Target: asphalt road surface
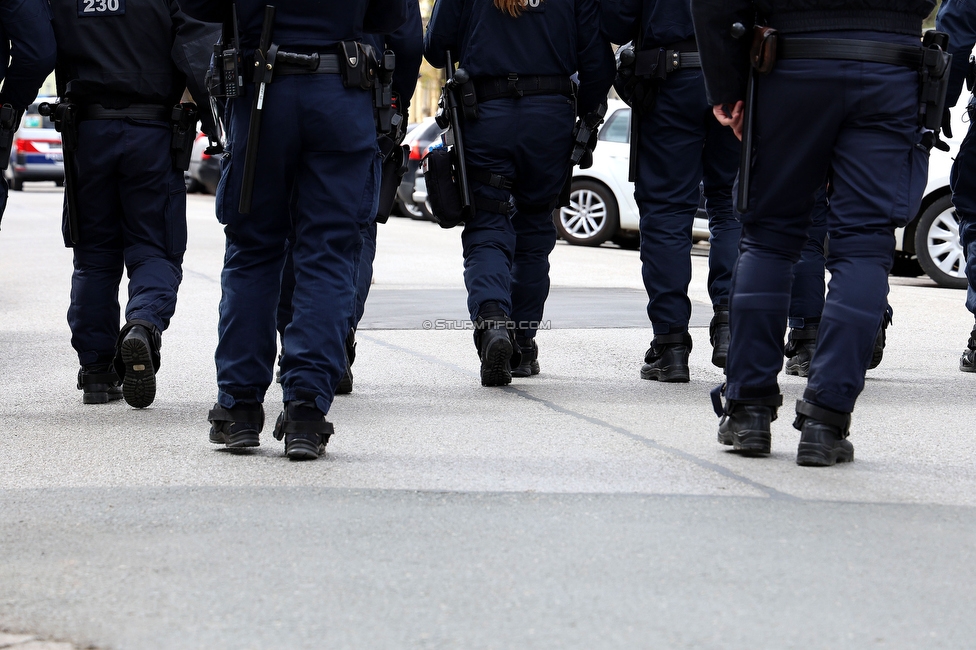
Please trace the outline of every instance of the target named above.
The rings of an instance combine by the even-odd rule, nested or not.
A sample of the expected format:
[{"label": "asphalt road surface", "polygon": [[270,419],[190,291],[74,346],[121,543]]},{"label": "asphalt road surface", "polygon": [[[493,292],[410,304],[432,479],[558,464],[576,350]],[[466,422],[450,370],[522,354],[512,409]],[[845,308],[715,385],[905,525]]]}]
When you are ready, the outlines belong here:
[{"label": "asphalt road surface", "polygon": [[[481,388],[471,333],[453,324],[466,319],[459,232],[398,218],[380,227],[375,279],[360,334],[353,395],[338,397],[329,418],[337,427],[326,458],[307,463],[289,463],[267,428],[255,453],[235,456],[208,444],[206,415],[216,396],[213,358],[223,241],[210,196],[189,196],[190,237],[177,313],[164,337],[157,399],[149,409],[82,405],[66,321],[72,254],[60,243],[60,191],[30,185],[24,193],[11,193],[0,242],[0,630],[114,649],[375,648],[972,648],[976,634],[976,457],[973,440],[976,375],[958,372],[958,359],[974,321],[963,305],[964,292],[938,288],[927,279],[892,279],[890,299],[895,311],[884,360],[869,376],[851,426],[856,462],[826,469],[796,467],[792,408],[805,380],[781,375],[784,400],[769,459],[738,458],[717,443],[708,393],[723,377],[709,362],[706,259],[694,257],[692,379],[683,386],[641,381],[638,373],[649,339],[637,252],[609,248],[585,249],[559,244],[551,257],[553,288],[546,315],[552,329],[539,333],[541,375],[497,389]],[[281,391],[273,385],[266,401],[269,421],[276,417]]]}]

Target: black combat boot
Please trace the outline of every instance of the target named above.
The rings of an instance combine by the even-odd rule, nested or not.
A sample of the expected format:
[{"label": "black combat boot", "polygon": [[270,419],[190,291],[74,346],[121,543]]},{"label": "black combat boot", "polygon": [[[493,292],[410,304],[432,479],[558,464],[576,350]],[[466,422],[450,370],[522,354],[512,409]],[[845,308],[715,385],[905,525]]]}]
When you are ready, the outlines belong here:
[{"label": "black combat boot", "polygon": [[883,317],[882,322],[876,337],[872,358],[868,369],[874,369],[880,364],[883,358],[884,350],[886,343],[886,328],[893,323],[893,310],[889,305]]},{"label": "black combat boot", "polygon": [[525,338],[516,335],[516,344],[521,355],[521,363],[512,369],[511,373],[513,377],[527,377],[540,374],[540,365],[538,361],[538,348],[535,338]]},{"label": "black combat boot", "polygon": [[123,395],[118,374],[113,367],[96,367],[80,368],[78,375],[77,389],[83,390],[83,404],[102,404],[121,399]]},{"label": "black combat boot", "polygon": [[686,331],[681,333],[658,335],[654,337],[645,356],[645,362],[640,371],[641,378],[647,380],[653,380],[665,382],[686,382],[690,381],[689,362],[689,357],[692,346],[692,339]]},{"label": "black combat boot", "polygon": [[128,404],[137,408],[145,408],[152,404],[156,391],[156,382],[155,375],[159,368],[160,362],[159,349],[161,345],[161,332],[148,321],[134,320],[129,322],[121,329],[116,360],[116,369],[122,377],[122,394]]},{"label": "black combat boot", "polygon": [[710,341],[713,348],[712,357],[712,364],[720,368],[725,368],[727,359],[730,339],[729,316],[729,311],[727,306],[718,306],[714,308],[714,314],[709,327],[709,331]]},{"label": "black combat boot", "polygon": [[497,302],[488,302],[482,305],[475,323],[474,340],[481,362],[481,382],[483,386],[503,386],[511,383],[513,365],[517,367],[521,364],[521,351],[515,344],[513,324]]},{"label": "black combat boot", "polygon": [[325,419],[324,415],[313,402],[299,401],[291,401],[286,403],[276,423],[273,436],[278,440],[284,439],[286,456],[292,460],[313,460],[325,453],[325,448],[334,430],[333,425]]},{"label": "black combat boot", "polygon": [[968,341],[967,348],[963,353],[960,359],[960,370],[964,372],[976,372],[976,326],[975,324]]},{"label": "black combat boot", "polygon": [[336,388],[336,395],[352,393],[353,388],[353,375],[351,369],[355,359],[356,353],[355,329],[351,328],[348,333],[344,344],[345,366],[345,373]]},{"label": "black combat boot", "polygon": [[726,400],[724,408],[721,401],[721,394],[724,390],[724,385],[712,391],[712,398],[714,410],[721,418],[717,436],[718,443],[732,446],[733,450],[744,455],[768,455],[771,451],[771,422],[777,419],[777,409],[782,403],[782,397],[778,395],[762,398],[742,400]]},{"label": "black combat boot", "polygon": [[784,348],[784,354],[787,358],[785,369],[786,374],[795,376],[804,377],[808,376],[810,364],[815,351],[818,334],[819,322],[811,322],[807,321],[803,328],[790,328],[787,344]]},{"label": "black combat boot", "polygon": [[830,410],[799,399],[796,407],[797,417],[792,426],[802,432],[798,448],[796,463],[802,466],[830,466],[840,462],[852,462],[854,458],[854,447],[847,439],[849,432],[850,414]]},{"label": "black combat boot", "polygon": [[263,406],[259,403],[238,402],[232,409],[225,409],[216,403],[208,415],[208,420],[211,424],[209,439],[212,444],[225,444],[227,448],[238,449],[260,446],[259,436],[264,424],[264,413]]}]

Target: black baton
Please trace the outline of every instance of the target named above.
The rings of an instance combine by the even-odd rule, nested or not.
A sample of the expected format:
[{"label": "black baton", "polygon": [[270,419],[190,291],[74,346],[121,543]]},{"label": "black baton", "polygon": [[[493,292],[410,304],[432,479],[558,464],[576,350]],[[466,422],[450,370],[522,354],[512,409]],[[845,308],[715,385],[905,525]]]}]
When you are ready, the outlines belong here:
[{"label": "black baton", "polygon": [[465,153],[460,125],[460,118],[458,104],[455,93],[456,86],[467,82],[468,78],[465,72],[461,75],[465,78],[456,79],[451,51],[447,50],[445,54],[447,79],[445,92],[449,119],[451,127],[460,194],[462,211],[465,219],[469,218],[473,210],[473,201],[467,174]]},{"label": "black baton", "polygon": [[250,214],[261,122],[266,87],[272,78],[277,47],[271,45],[275,8],[271,5],[266,5],[259,46],[254,55],[254,93],[250,116],[239,207],[239,213]]}]

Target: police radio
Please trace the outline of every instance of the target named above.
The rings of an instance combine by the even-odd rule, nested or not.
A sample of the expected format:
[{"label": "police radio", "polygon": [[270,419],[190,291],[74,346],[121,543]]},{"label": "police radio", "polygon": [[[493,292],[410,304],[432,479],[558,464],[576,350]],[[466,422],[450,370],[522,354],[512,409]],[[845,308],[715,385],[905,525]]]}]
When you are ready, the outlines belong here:
[{"label": "police radio", "polygon": [[231,5],[231,17],[230,24],[224,23],[221,39],[214,46],[214,53],[209,88],[211,96],[215,98],[237,98],[243,94],[244,82],[239,44],[239,33],[236,3]]}]

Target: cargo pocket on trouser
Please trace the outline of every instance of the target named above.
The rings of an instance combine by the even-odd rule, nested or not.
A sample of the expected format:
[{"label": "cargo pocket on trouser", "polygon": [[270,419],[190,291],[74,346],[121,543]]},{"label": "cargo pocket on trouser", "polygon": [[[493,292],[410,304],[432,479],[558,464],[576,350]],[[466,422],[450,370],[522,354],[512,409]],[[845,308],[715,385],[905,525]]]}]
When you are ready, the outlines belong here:
[{"label": "cargo pocket on trouser", "polygon": [[929,152],[921,143],[925,132],[920,128],[915,131],[913,139],[913,145],[908,155],[899,185],[899,194],[892,213],[892,222],[897,227],[904,227],[917,216],[928,179]]},{"label": "cargo pocket on trouser", "polygon": [[164,212],[165,224],[165,240],[167,257],[175,261],[181,262],[187,245],[186,198],[185,184],[182,178],[182,173],[174,172],[172,178]]}]

